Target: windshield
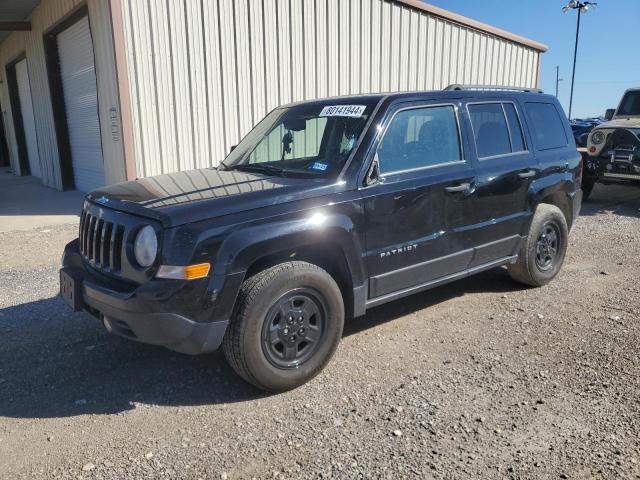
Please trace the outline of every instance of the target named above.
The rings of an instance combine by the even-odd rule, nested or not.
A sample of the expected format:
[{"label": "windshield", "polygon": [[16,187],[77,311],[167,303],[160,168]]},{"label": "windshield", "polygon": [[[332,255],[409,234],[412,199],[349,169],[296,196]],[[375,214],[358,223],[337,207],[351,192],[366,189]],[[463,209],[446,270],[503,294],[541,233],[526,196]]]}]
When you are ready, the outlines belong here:
[{"label": "windshield", "polygon": [[640,91],[634,91],[632,92],[628,92],[623,98],[621,102],[616,116],[640,116]]},{"label": "windshield", "polygon": [[341,99],[319,103],[311,103],[279,108],[270,113],[245,137],[223,162],[221,169],[246,171],[285,176],[317,176],[328,177],[337,175],[356,145],[370,115],[375,107],[374,103],[363,102],[359,99],[350,99],[354,104],[347,104]]}]

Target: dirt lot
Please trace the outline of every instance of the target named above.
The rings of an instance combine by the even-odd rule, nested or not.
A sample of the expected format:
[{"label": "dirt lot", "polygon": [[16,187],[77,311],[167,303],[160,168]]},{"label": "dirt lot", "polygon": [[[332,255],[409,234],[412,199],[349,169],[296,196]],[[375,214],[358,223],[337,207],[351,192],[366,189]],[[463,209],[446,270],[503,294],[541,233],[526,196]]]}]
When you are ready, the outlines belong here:
[{"label": "dirt lot", "polygon": [[286,394],[266,396],[237,379],[220,354],[190,357],[108,336],[96,321],[82,314],[72,314],[57,297],[57,269],[63,244],[75,236],[76,227],[57,227],[0,235],[0,478],[297,478],[301,477],[548,478],[640,478],[640,188],[597,188],[574,229],[565,269],[552,284],[540,289],[525,289],[511,282],[502,268],[382,307],[349,324],[344,339],[328,369],[308,385]]}]

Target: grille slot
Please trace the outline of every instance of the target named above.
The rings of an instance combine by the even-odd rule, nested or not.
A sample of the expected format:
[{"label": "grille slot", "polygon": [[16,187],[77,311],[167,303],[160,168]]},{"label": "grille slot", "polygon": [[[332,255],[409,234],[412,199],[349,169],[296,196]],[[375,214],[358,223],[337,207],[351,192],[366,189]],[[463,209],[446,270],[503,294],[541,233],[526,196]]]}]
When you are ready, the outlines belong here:
[{"label": "grille slot", "polygon": [[97,217],[85,210],[81,214],[79,238],[80,249],[83,256],[92,266],[113,272],[119,272],[121,268],[121,258],[122,244],[125,230],[124,226]]}]

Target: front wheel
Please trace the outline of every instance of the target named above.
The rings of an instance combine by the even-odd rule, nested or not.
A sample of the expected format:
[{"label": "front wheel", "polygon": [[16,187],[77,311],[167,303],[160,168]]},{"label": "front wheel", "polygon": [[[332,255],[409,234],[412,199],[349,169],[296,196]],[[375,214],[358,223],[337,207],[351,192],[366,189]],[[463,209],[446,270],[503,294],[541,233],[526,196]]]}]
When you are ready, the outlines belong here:
[{"label": "front wheel", "polygon": [[516,263],[508,266],[508,272],[513,279],[524,284],[537,287],[549,283],[558,273],[563,263],[568,245],[568,229],[565,216],[558,207],[548,204],[539,204],[535,211],[526,240],[522,243]]},{"label": "front wheel", "polygon": [[225,335],[223,347],[226,358],[234,370],[245,380],[261,389],[276,392],[292,389],[308,381],[321,371],[334,353],[342,334],[344,322],[344,305],[340,289],[332,277],[319,266],[297,261],[280,264],[259,273],[245,281],[241,288],[234,317]]}]

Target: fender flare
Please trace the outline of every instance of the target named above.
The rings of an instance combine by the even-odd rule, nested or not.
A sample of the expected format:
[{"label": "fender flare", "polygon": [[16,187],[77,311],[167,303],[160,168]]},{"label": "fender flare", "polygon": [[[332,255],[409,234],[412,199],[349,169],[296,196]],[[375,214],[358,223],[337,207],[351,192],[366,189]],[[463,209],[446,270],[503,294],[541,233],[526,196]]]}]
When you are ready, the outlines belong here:
[{"label": "fender flare", "polygon": [[217,253],[213,273],[214,277],[245,274],[252,264],[265,257],[306,247],[324,247],[332,249],[339,248],[339,254],[343,255],[347,264],[353,287],[366,283],[366,275],[363,258],[363,248],[351,218],[342,214],[329,214],[325,215],[320,213],[308,218],[298,218],[249,226],[245,228],[241,228],[228,235],[222,243]]},{"label": "fender flare", "polygon": [[[573,174],[569,171],[564,172],[560,172],[549,175],[531,183],[529,195],[531,212],[533,213],[537,207],[544,199],[558,194],[562,195],[563,200],[566,200],[566,206],[558,205],[563,211],[567,217],[567,222],[570,226],[573,222],[572,200],[576,190],[576,186]],[[568,209],[565,212],[564,208]]]}]

